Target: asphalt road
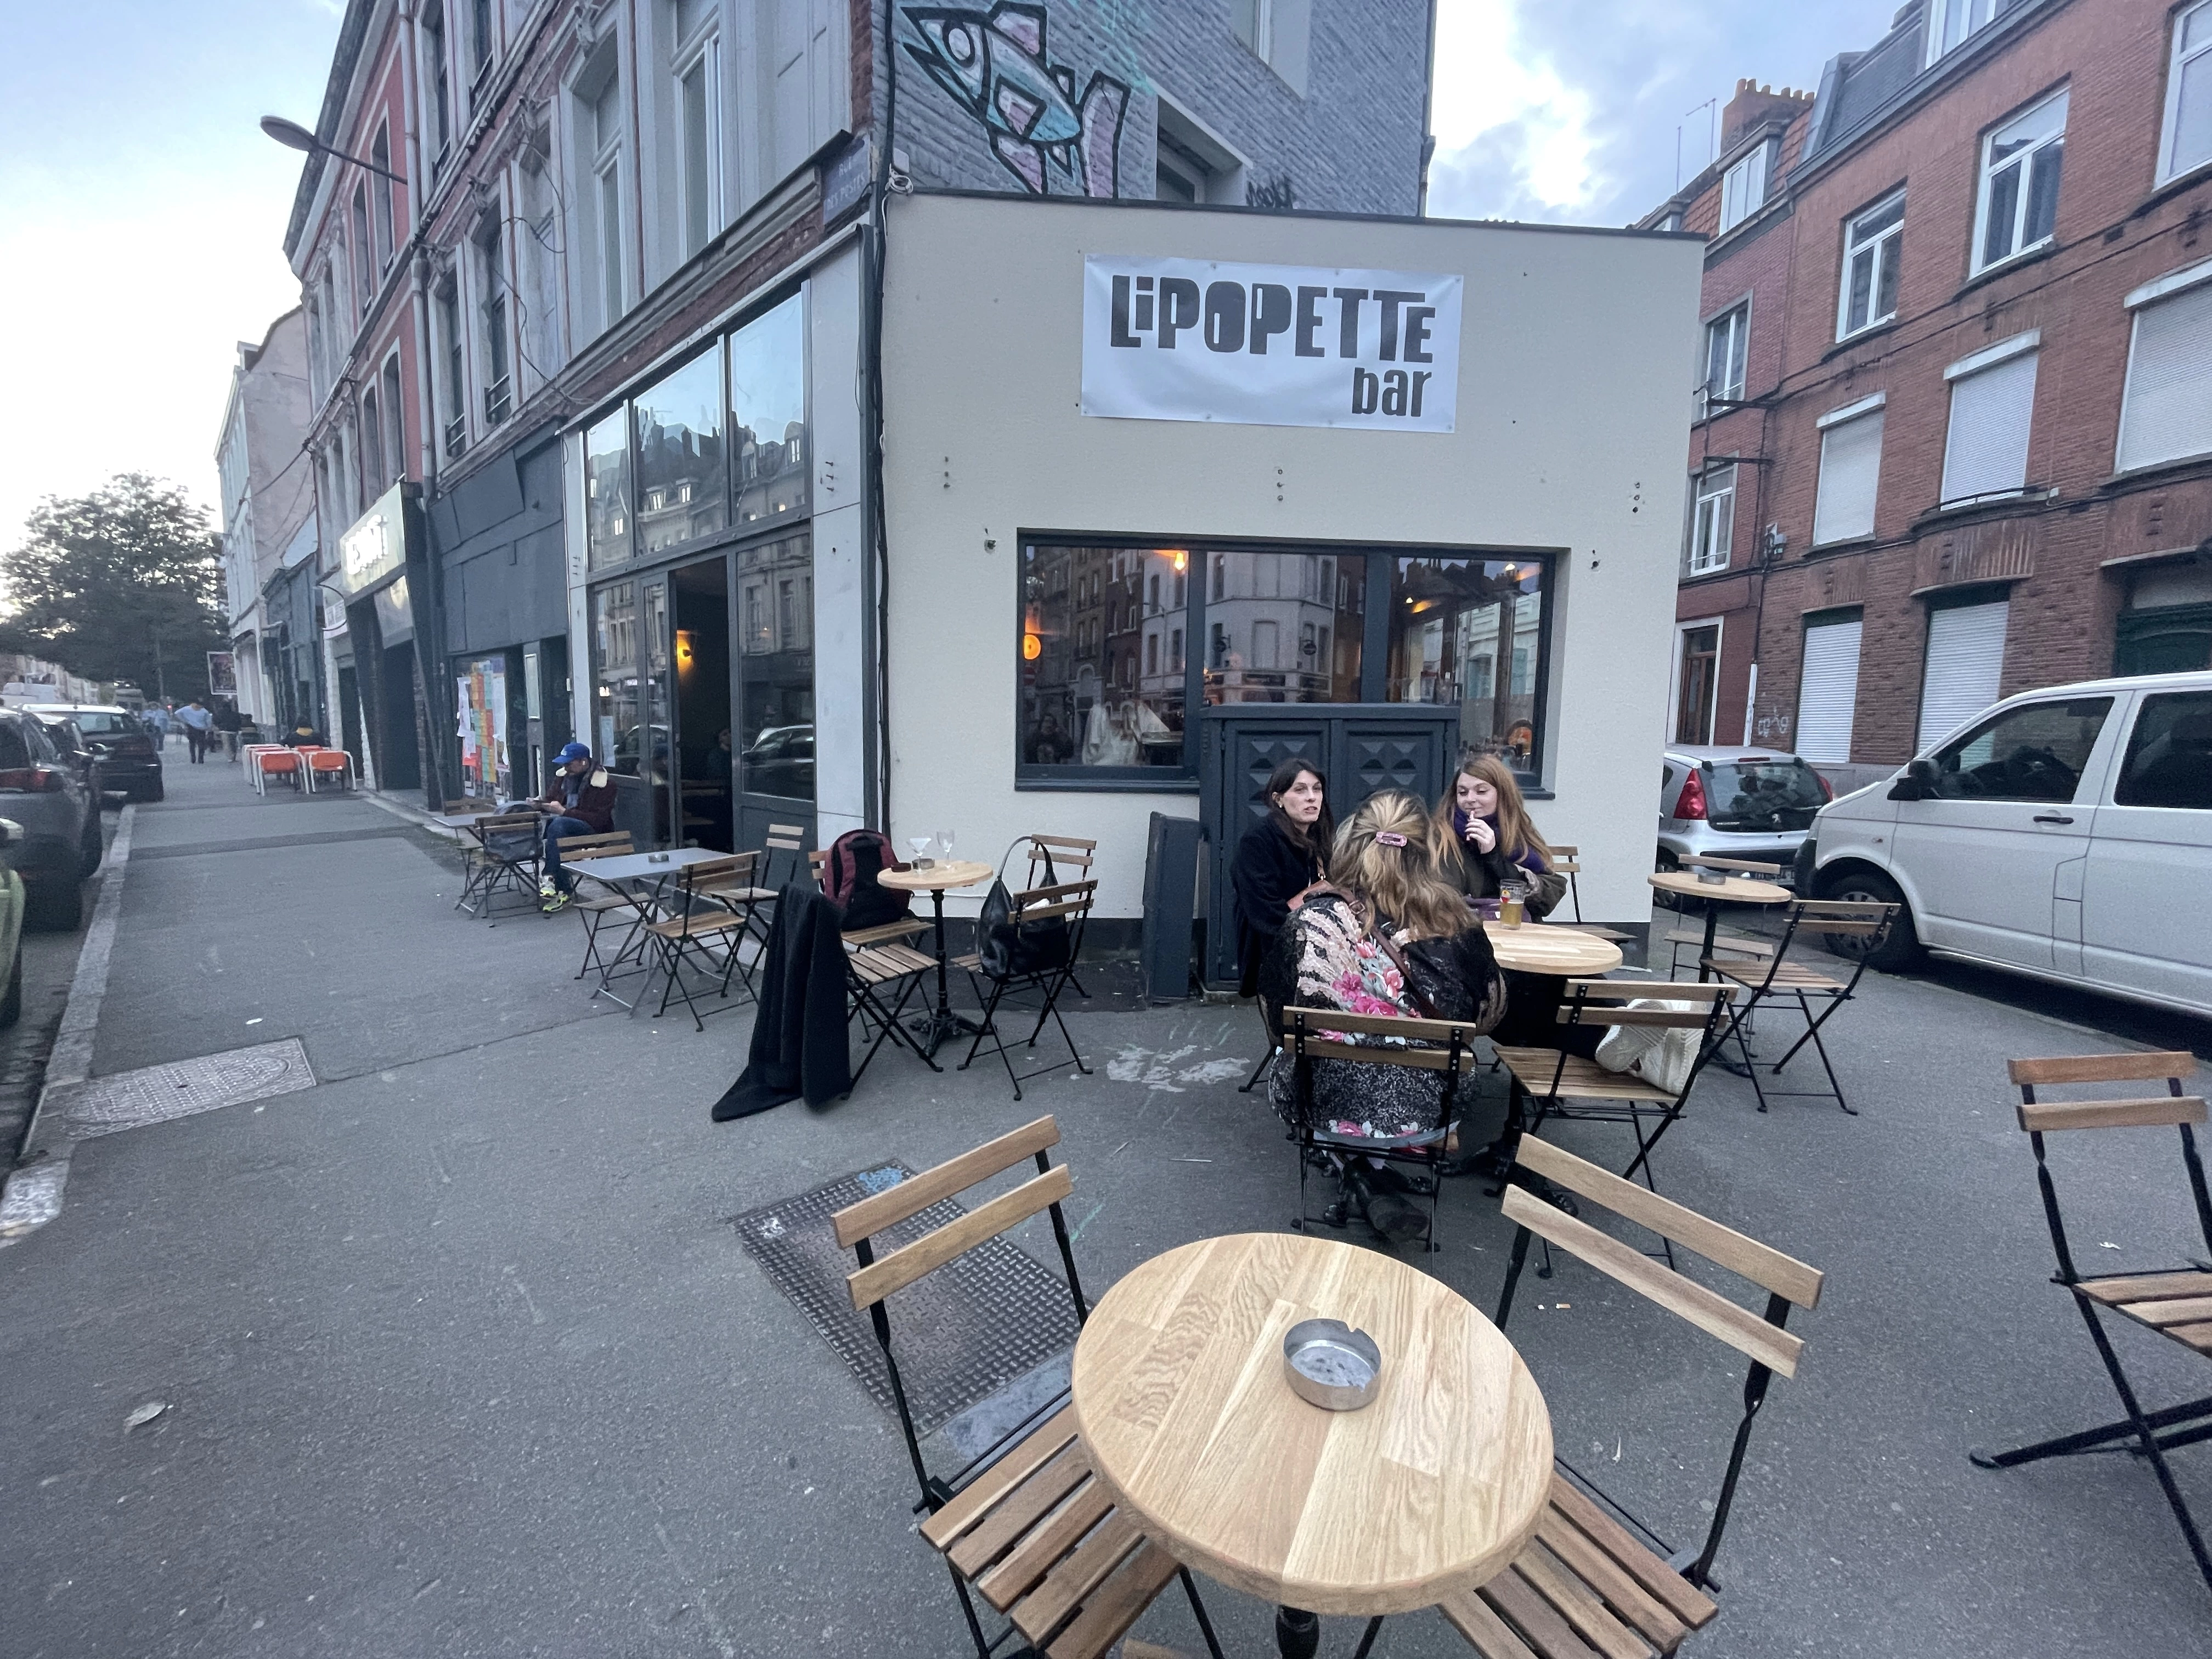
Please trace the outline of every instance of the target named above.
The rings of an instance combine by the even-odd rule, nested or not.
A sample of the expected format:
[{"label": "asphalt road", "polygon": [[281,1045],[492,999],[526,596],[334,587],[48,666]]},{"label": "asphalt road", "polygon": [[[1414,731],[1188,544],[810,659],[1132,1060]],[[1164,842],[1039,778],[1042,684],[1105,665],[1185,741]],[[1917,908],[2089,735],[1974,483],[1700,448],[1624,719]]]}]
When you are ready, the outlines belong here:
[{"label": "asphalt road", "polygon": [[[0,1255],[0,1366],[9,1404],[0,1445],[0,1651],[26,1659],[121,1656],[955,1656],[964,1638],[942,1566],[911,1533],[911,1480],[891,1421],[739,1246],[732,1216],[894,1158],[921,1169],[1048,1110],[1058,1115],[1078,1187],[1068,1215],[1093,1295],[1141,1260],[1196,1237],[1284,1226],[1295,1198],[1295,1162],[1260,1099],[1234,1092],[1258,1049],[1250,1012],[1219,1007],[1085,1014],[1073,1021],[1094,1074],[1045,1079],[1021,1104],[991,1072],[933,1075],[888,1052],[848,1102],[712,1126],[706,1108],[743,1060],[745,1015],[708,1025],[588,1012],[570,918],[483,925],[452,915],[452,866],[429,840],[361,800],[257,800],[177,767],[168,802],[141,808],[94,1070],[100,1073],[297,1035],[322,1082],[313,1090],[82,1142],[59,1219]],[[2116,1415],[2108,1384],[2051,1270],[2026,1140],[2013,1126],[2004,1059],[2148,1042],[2212,1054],[2206,1027],[1941,967],[1912,980],[1875,979],[1831,1029],[1861,1116],[1801,1100],[1756,1115],[1746,1085],[1716,1075],[1658,1158],[1662,1190],[1828,1272],[1799,1378],[1774,1384],[1720,1560],[1723,1613],[1686,1653],[1986,1659],[2066,1652],[2212,1656],[2212,1603],[2146,1470],[2119,1454],[1991,1474],[1967,1464],[1966,1448],[2034,1438]],[[1693,1535],[1717,1489],[1743,1370],[1733,1352],[1566,1262],[1551,1281],[1528,1280],[1510,1329],[1548,1398],[1558,1444],[1663,1532]],[[2088,1255],[2152,1264],[2197,1249],[2172,1134],[2146,1130],[2063,1146],[2061,1174]],[[1450,1182],[1433,1272],[1489,1310],[1510,1238],[1478,1182]],[[2120,1344],[2158,1401],[2205,1392],[2203,1362],[2132,1332]],[[1231,1652],[1271,1652],[1269,1609],[1221,1590],[1208,1597]],[[1378,1656],[1465,1653],[1441,1620],[1424,1614],[1386,1626]],[[1138,1631],[1196,1653],[1188,1615],[1170,1597]],[[2212,1447],[2178,1455],[2185,1486],[2212,1521]],[[1621,1131],[1582,1124],[1558,1139],[1619,1164]]]}]

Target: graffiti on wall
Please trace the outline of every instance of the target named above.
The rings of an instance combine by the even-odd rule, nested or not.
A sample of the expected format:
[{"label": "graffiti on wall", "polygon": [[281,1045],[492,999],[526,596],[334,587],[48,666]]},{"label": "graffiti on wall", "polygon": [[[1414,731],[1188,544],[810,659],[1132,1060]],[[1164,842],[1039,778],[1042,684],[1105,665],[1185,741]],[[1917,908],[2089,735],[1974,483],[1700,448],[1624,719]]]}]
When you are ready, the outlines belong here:
[{"label": "graffiti on wall", "polygon": [[988,11],[908,6],[903,14],[920,39],[904,43],[909,54],[988,135],[992,153],[1035,195],[1052,195],[1054,172],[1065,175],[1074,193],[1105,198],[1119,194],[1118,147],[1131,88],[1127,82],[1095,70],[1079,99],[1073,67],[1051,62],[1047,42],[1048,16],[1043,6],[1005,2]]}]

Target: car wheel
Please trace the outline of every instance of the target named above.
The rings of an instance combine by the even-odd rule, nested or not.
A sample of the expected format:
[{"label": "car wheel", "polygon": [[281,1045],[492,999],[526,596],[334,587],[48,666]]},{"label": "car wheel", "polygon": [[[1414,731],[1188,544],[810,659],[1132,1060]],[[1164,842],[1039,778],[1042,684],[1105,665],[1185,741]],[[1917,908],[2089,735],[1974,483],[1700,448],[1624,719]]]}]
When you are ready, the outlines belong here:
[{"label": "car wheel", "polygon": [[[1658,873],[1672,873],[1679,872],[1681,866],[1676,854],[1662,847],[1656,853],[1656,869]],[[1654,890],[1654,902],[1660,908],[1678,911],[1683,908],[1683,902],[1679,896],[1662,890]]]},{"label": "car wheel", "polygon": [[163,781],[158,778],[139,792],[138,799],[150,802],[161,801],[165,796],[165,787]]},{"label": "car wheel", "polygon": [[97,872],[104,857],[105,850],[97,812],[88,812],[86,823],[86,832],[81,846],[79,872],[81,878],[88,878]]},{"label": "car wheel", "polygon": [[1825,883],[1824,897],[1846,902],[1892,904],[1898,907],[1894,920],[1884,932],[1873,937],[1824,935],[1824,944],[1831,952],[1848,959],[1863,959],[1869,966],[1888,973],[1908,969],[1919,962],[1925,951],[1917,937],[1910,908],[1898,887],[1887,878],[1874,872],[1853,870]]},{"label": "car wheel", "polygon": [[19,1022],[22,1007],[22,967],[19,939],[4,994],[0,994],[0,1029],[11,1027]]},{"label": "car wheel", "polygon": [[82,924],[83,913],[81,884],[76,881],[45,882],[27,887],[25,921],[42,931],[73,932]]}]

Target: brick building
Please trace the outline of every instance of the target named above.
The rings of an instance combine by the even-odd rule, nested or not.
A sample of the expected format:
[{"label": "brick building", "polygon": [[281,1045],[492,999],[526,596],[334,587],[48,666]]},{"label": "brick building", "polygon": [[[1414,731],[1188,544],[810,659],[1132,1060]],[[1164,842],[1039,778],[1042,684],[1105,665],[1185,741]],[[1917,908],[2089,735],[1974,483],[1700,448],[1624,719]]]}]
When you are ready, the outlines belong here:
[{"label": "brick building", "polygon": [[1815,97],[1739,82],[1716,161],[1644,222],[1706,233],[1705,343],[1697,367],[1670,739],[1795,747],[1841,784],[1869,781],[2003,694],[2088,677],[2206,666],[2212,654],[2212,4],[2132,0],[1914,0],[1879,42],[1829,63]]},{"label": "brick building", "polygon": [[[306,332],[301,308],[295,307],[272,323],[259,343],[240,342],[216,453],[221,485],[226,616],[233,651],[240,712],[276,730],[302,707],[312,710],[320,640],[313,629],[295,637],[283,604],[289,572],[305,568],[312,581],[318,543],[312,475],[301,452],[309,408]],[[297,700],[303,681],[311,690],[304,704]]]},{"label": "brick building", "polygon": [[812,651],[816,633],[873,637],[878,559],[867,330],[886,247],[873,191],[954,190],[1411,215],[1419,210],[1425,161],[1432,0],[1169,0],[1137,11],[1048,1],[965,11],[848,0],[349,0],[315,135],[322,145],[303,173],[285,246],[304,286],[316,412],[310,438],[326,535],[327,716],[385,787],[502,795],[537,786],[545,752],[584,735],[628,778],[624,820],[642,836],[726,841],[755,818],[814,820],[817,724],[850,735],[823,837],[871,812],[884,757],[871,690],[838,684],[817,718]]}]

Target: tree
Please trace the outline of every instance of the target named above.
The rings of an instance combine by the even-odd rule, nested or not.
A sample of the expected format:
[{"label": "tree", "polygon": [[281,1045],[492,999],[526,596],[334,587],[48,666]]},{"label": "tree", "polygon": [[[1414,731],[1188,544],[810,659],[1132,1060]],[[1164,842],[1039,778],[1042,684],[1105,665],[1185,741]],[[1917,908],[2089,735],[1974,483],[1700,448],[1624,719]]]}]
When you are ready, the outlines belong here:
[{"label": "tree", "polygon": [[82,498],[46,498],[27,517],[24,543],[0,560],[8,590],[7,641],[93,679],[128,682],[179,699],[207,692],[206,652],[228,646],[220,609],[220,544],[203,509],[191,502],[179,486],[128,472]]}]

